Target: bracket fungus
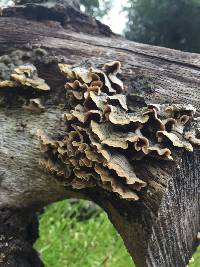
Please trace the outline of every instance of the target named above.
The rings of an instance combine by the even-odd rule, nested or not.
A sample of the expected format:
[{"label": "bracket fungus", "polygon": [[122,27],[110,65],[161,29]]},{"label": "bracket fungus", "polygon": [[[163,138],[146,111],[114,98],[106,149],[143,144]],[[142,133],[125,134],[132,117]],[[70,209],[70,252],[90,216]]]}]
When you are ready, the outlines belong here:
[{"label": "bracket fungus", "polygon": [[22,65],[15,68],[13,73],[10,76],[10,80],[0,80],[0,88],[5,87],[30,87],[39,90],[47,91],[51,89],[50,88],[44,80],[38,77],[38,75],[37,70],[35,66],[31,64],[25,64],[27,65]]},{"label": "bracket fungus", "polygon": [[34,99],[30,99],[28,104],[26,105],[25,103],[22,107],[24,110],[35,113],[41,113],[45,111],[45,107],[42,105],[41,100],[40,98],[36,98]]},{"label": "bracket fungus", "polygon": [[40,165],[63,180],[66,185],[70,186],[74,189],[81,189],[90,187],[99,186],[111,192],[117,193],[122,198],[128,200],[139,200],[138,192],[148,184],[137,176],[133,166],[135,162],[140,161],[147,157],[155,157],[162,160],[173,161],[173,147],[182,148],[191,152],[194,145],[199,145],[200,140],[197,136],[195,130],[188,131],[194,120],[195,110],[192,105],[168,104],[154,104],[148,105],[135,112],[131,111],[127,104],[127,96],[124,89],[123,84],[118,75],[121,65],[119,61],[115,61],[104,65],[102,70],[93,68],[75,67],[65,64],[59,64],[60,70],[67,79],[65,87],[70,108],[63,116],[66,122],[66,134],[56,139],[49,138],[42,130],[38,130],[38,135],[44,157],[40,161]]}]

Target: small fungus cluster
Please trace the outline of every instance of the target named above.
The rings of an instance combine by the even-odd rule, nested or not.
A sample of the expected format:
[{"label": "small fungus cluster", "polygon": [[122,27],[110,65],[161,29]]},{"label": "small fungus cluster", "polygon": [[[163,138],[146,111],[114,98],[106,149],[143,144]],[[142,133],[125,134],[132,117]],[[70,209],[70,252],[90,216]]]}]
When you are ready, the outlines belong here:
[{"label": "small fungus cluster", "polygon": [[[0,56],[0,80],[8,80],[10,79],[10,75],[14,72],[15,68],[18,68],[19,66],[26,65],[30,65],[31,61],[33,65],[34,63],[35,62],[45,64],[56,63],[58,62],[58,58],[53,55],[50,55],[46,50],[39,47],[35,48],[34,49],[31,45],[27,44],[26,46],[22,47],[23,50],[18,49],[11,52],[11,53]],[[59,57],[59,61],[63,60]]]},{"label": "small fungus cluster", "polygon": [[164,105],[152,104],[147,106],[136,112],[131,112],[127,104],[127,96],[125,95],[123,83],[118,77],[118,73],[120,73],[120,62],[115,61],[111,63],[105,64],[102,70],[93,68],[75,67],[65,64],[59,64],[59,68],[67,80],[65,87],[67,94],[67,98],[71,109],[63,115],[66,122],[66,134],[56,140],[49,138],[42,130],[38,130],[38,135],[41,144],[41,148],[44,153],[44,158],[40,161],[40,165],[57,176],[64,178],[65,183],[75,189],[80,189],[97,186],[97,185],[111,192],[115,192],[122,198],[128,200],[139,200],[137,192],[148,184],[137,176],[134,169],[134,162],[140,161],[146,157],[155,157],[159,159],[173,161],[173,147],[183,148],[189,151],[193,151],[193,145],[199,145],[200,141],[197,137],[195,131],[186,131],[190,122],[194,120],[195,109],[190,105]]},{"label": "small fungus cluster", "polygon": [[14,71],[10,76],[10,80],[0,80],[0,88],[7,87],[30,87],[38,90],[42,90],[47,91],[51,89],[49,87],[44,80],[38,77],[37,70],[35,66],[31,64],[25,64],[27,65],[22,65],[18,67],[15,68]]}]

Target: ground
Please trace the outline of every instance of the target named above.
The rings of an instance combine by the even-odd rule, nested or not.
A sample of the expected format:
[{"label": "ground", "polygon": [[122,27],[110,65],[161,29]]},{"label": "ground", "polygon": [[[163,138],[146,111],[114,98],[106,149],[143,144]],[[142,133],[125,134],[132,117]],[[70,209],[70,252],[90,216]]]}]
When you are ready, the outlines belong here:
[{"label": "ground", "polygon": [[[35,246],[39,251],[46,267],[125,267],[135,267],[131,259],[126,250],[120,237],[109,221],[106,214],[102,210],[97,208],[85,201],[62,201],[51,205],[45,209],[44,213],[40,217],[40,237]],[[200,247],[199,247],[193,258],[189,267],[200,267]]]}]

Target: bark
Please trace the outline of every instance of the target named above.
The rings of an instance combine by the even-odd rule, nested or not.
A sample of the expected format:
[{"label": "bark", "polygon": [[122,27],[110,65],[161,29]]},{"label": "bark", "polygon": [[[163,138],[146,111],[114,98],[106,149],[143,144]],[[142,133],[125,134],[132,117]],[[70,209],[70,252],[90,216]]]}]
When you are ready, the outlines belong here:
[{"label": "bark", "polygon": [[43,265],[39,258],[39,256],[36,251],[32,247],[35,241],[38,237],[38,233],[37,231],[38,227],[38,223],[37,218],[33,211],[29,209],[23,209],[25,210],[17,209],[10,209],[2,208],[0,211],[0,266],[5,267],[9,266],[22,267],[42,267]]},{"label": "bark", "polygon": [[[64,186],[63,180],[58,180],[52,175],[42,171],[38,164],[38,160],[41,154],[38,145],[36,134],[37,129],[44,129],[51,136],[64,133],[65,127],[62,119],[63,107],[66,103],[64,87],[65,80],[58,70],[58,62],[63,62],[69,64],[92,64],[97,67],[109,61],[118,60],[122,63],[122,78],[130,95],[129,99],[130,103],[139,105],[144,103],[180,103],[191,104],[197,108],[197,113],[200,114],[200,95],[199,91],[200,81],[200,56],[196,54],[185,53],[160,47],[156,47],[130,42],[112,33],[108,27],[80,12],[77,5],[61,4],[48,6],[43,4],[23,5],[13,8],[4,9],[0,22],[0,74],[6,78],[9,72],[13,67],[26,63],[33,63],[37,68],[39,77],[45,79],[51,90],[45,94],[34,90],[25,91],[20,89],[1,89],[0,98],[0,122],[1,126],[0,135],[0,208],[1,218],[7,218],[0,220],[0,228],[3,238],[0,249],[6,256],[0,257],[2,266],[40,266],[37,254],[30,248],[37,235],[31,239],[31,233],[30,226],[35,225],[33,213],[44,205],[69,197],[85,198],[96,202],[107,212],[110,219],[122,237],[127,248],[138,267],[149,267],[158,266],[169,267],[174,266],[185,267],[188,263],[197,244],[197,235],[200,225],[199,179],[200,171],[199,158],[200,154],[198,148],[192,153],[177,153],[177,159],[176,164],[152,159],[144,162],[139,162],[136,167],[137,175],[148,183],[148,188],[141,191],[139,202],[129,202],[118,198],[113,194],[106,192],[99,188],[77,191]],[[19,99],[19,95],[26,99],[40,97],[45,107],[45,112],[38,114],[25,112]],[[14,241],[9,241],[17,244],[16,249],[12,250],[10,245],[8,251],[5,245],[15,231]],[[7,228],[7,223],[10,219],[15,228]],[[6,63],[7,59],[11,64]]]}]

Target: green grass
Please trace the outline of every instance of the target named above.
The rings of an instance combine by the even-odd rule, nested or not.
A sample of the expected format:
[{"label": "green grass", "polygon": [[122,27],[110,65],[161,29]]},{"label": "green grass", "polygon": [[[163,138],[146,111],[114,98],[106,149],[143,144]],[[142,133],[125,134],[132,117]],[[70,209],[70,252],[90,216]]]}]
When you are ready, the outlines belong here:
[{"label": "green grass", "polygon": [[[103,211],[95,208],[85,201],[72,202],[66,201],[62,201],[48,206],[44,213],[40,218],[40,238],[36,243],[36,247],[39,251],[46,267],[135,267],[125,248],[121,239]],[[191,260],[189,267],[200,267],[200,247],[199,247]]]},{"label": "green grass", "polygon": [[[45,267],[132,267],[134,266],[126,250],[120,237],[117,233],[104,212],[100,210],[94,211],[92,216],[86,214],[86,216],[91,218],[80,218],[85,216],[87,206],[85,201],[82,201],[71,204],[67,201],[61,201],[61,202],[51,205],[46,209],[44,214],[40,217],[40,238],[36,243],[36,247],[41,254],[42,259],[45,264]],[[83,215],[79,216],[81,212]]]},{"label": "green grass", "polygon": [[200,265],[200,245],[197,249],[197,250],[194,254],[191,260],[190,261],[189,267],[199,267]]}]

